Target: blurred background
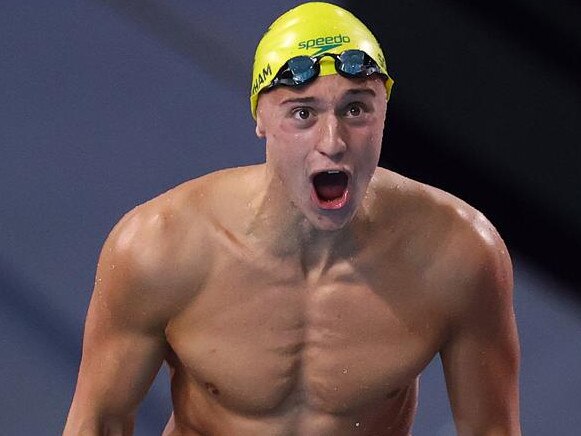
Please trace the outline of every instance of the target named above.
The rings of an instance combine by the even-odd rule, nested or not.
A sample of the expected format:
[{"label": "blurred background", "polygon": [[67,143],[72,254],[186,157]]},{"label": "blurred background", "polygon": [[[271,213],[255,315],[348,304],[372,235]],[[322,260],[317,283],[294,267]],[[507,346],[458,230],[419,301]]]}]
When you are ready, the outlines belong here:
[{"label": "blurred background", "polygon": [[[255,136],[248,100],[253,51],[264,30],[280,13],[301,2],[252,0],[246,2],[174,0],[83,0],[79,1],[3,0],[0,4],[0,412],[1,435],[56,435],[62,430],[76,381],[84,321],[100,247],[115,221],[138,204],[186,180],[220,168],[261,162],[265,147]],[[485,213],[497,227],[511,251],[515,267],[515,304],[522,348],[521,393],[522,426],[525,435],[577,435],[581,426],[581,297],[579,271],[581,240],[581,5],[575,0],[492,0],[485,3],[448,0],[338,1],[366,22],[381,42],[396,83],[389,108],[381,165],[458,195]],[[414,435],[454,435],[454,431],[438,357],[423,374],[419,408]],[[167,375],[163,370],[140,410],[136,435],[159,435],[171,411]]]}]

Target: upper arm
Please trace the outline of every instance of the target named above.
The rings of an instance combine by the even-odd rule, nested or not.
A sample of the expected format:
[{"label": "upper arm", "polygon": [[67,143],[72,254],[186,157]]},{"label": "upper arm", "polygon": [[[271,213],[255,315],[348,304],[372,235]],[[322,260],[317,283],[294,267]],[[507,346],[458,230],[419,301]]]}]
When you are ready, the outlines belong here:
[{"label": "upper arm", "polygon": [[104,245],[97,270],[95,285],[86,320],[82,357],[75,394],[65,429],[65,434],[77,434],[83,429],[93,434],[110,431],[116,434],[131,432],[134,412],[146,393],[161,365],[168,349],[165,339],[164,330],[168,314],[168,306],[161,302],[159,292],[147,278],[147,266],[143,262],[143,249],[137,242],[135,224],[121,223],[112,233]]},{"label": "upper arm", "polygon": [[481,232],[478,238],[463,242],[467,245],[462,249],[473,252],[463,259],[465,265],[458,265],[459,268],[468,268],[464,289],[459,289],[458,303],[453,314],[449,337],[441,352],[448,391],[457,429],[460,435],[520,435],[518,393],[519,347],[512,298],[512,287],[513,283],[511,262],[503,242],[492,227],[477,229]]}]

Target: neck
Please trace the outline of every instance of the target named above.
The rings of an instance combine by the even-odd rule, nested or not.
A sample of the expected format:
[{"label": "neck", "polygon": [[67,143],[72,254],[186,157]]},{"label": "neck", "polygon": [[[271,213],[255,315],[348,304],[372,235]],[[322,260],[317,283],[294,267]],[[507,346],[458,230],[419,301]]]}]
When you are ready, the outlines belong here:
[{"label": "neck", "polygon": [[297,258],[306,268],[329,265],[338,260],[352,255],[357,248],[357,241],[363,232],[367,232],[369,223],[361,209],[350,222],[340,229],[330,231],[319,229],[310,222],[295,204],[291,201],[283,183],[276,175],[268,171],[265,166],[262,179],[259,183],[260,187],[250,204],[251,218],[246,233],[267,251],[280,258]]}]

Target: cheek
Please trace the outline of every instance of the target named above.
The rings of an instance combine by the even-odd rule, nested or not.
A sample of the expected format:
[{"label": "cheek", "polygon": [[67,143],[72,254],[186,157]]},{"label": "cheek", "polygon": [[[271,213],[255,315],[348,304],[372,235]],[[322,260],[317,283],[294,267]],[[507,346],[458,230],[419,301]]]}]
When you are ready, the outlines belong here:
[{"label": "cheek", "polygon": [[356,142],[357,146],[356,158],[359,164],[358,167],[362,172],[362,176],[367,177],[369,173],[373,172],[378,164],[381,150],[382,136],[382,131],[377,129],[371,129],[373,130],[358,133]]},{"label": "cheek", "polygon": [[272,134],[267,136],[267,148],[272,162],[282,166],[287,166],[295,164],[299,164],[303,165],[308,156],[310,140],[308,135],[294,131],[288,132],[283,128],[273,129]]},{"label": "cheek", "polygon": [[374,125],[373,128],[363,129],[359,131],[355,134],[355,141],[359,146],[361,150],[368,154],[370,153],[373,154],[378,153],[381,147],[383,130],[375,127]]},{"label": "cheek", "polygon": [[378,165],[381,151],[382,143],[382,137],[380,133],[374,137],[370,138],[370,162],[374,168]]},{"label": "cheek", "polygon": [[370,146],[373,151],[374,155],[376,155],[378,159],[379,157],[382,146],[383,131],[382,130],[370,137]]},{"label": "cheek", "polygon": [[383,135],[384,131],[385,121],[385,115],[376,119],[372,129],[370,131],[369,144],[373,147],[379,150],[381,148]]},{"label": "cheek", "polygon": [[290,142],[281,140],[283,138],[272,138],[267,145],[267,160],[268,164],[282,180],[286,183],[296,178],[296,174],[304,167],[304,160],[300,154],[298,149]]}]

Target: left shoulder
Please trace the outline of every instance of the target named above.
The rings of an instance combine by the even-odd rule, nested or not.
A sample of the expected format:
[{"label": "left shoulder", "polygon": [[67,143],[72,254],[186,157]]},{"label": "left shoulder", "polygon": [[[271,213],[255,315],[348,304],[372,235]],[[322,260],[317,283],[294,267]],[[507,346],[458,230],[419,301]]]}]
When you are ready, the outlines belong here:
[{"label": "left shoulder", "polygon": [[437,261],[432,272],[439,283],[450,290],[450,295],[462,306],[457,309],[467,314],[474,310],[478,311],[486,307],[499,309],[503,306],[512,306],[513,275],[511,259],[506,245],[498,231],[484,214],[461,199],[439,189],[424,185],[423,195],[427,198],[428,208],[431,212],[426,215],[435,222],[446,223],[445,230],[440,233],[440,246],[437,250]]},{"label": "left shoulder", "polygon": [[505,243],[497,230],[484,214],[456,196],[437,188],[402,176],[389,170],[379,169],[374,177],[375,189],[380,192],[385,207],[392,213],[396,210],[398,226],[404,229],[406,245],[413,247],[414,260],[421,266],[426,279],[432,283],[438,283],[440,289],[450,289],[457,299],[458,293],[468,295],[476,292],[477,296],[489,289],[504,289],[504,292],[511,292],[512,282],[512,267],[510,257]]},{"label": "left shoulder", "polygon": [[448,243],[445,251],[441,254],[448,260],[447,268],[456,268],[464,277],[464,281],[478,287],[507,287],[512,286],[512,265],[506,245],[498,231],[486,216],[481,212],[460,199],[448,193],[432,188],[436,191],[432,194],[436,199],[438,206],[435,213],[443,215],[450,223]]}]

